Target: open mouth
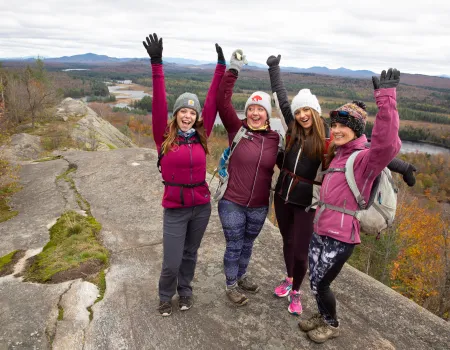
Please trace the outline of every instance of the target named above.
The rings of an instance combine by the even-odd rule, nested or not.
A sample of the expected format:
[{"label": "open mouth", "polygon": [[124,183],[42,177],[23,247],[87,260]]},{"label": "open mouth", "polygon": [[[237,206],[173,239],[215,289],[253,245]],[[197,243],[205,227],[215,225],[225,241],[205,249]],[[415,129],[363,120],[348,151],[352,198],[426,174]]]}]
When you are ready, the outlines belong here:
[{"label": "open mouth", "polygon": [[182,125],[187,126],[189,126],[192,122],[193,121],[182,120]]}]

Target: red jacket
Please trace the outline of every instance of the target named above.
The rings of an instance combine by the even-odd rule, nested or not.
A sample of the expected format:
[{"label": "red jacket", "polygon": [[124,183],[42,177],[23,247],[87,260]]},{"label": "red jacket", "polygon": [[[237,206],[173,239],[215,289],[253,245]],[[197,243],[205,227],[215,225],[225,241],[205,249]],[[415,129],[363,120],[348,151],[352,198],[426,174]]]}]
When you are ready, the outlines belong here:
[{"label": "red jacket", "polygon": [[[210,200],[210,194],[207,183],[205,181],[206,175],[206,155],[201,143],[193,143],[191,144],[182,144],[178,146],[174,146],[173,149],[163,156],[161,160],[161,167],[162,177],[165,183],[190,184],[204,183],[203,185],[191,188],[186,188],[170,185],[165,185],[164,193],[162,201],[162,207],[169,208],[190,207],[208,203]],[[164,79],[163,64],[152,64],[153,93],[152,112],[153,135],[157,148],[159,154],[168,122],[168,111]],[[206,97],[205,103],[202,113],[206,134],[209,137],[217,114],[216,100],[217,90],[222,77],[225,71],[225,65],[217,64],[210,88]],[[177,140],[181,141],[182,137]]]},{"label": "red jacket", "polygon": [[228,133],[229,142],[230,146],[234,137],[242,125],[249,130],[248,135],[253,136],[251,140],[242,138],[231,156],[228,168],[229,178],[227,188],[223,198],[243,206],[250,207],[261,207],[269,205],[269,200],[270,188],[278,151],[279,135],[277,132],[270,129],[263,131],[253,131],[249,129],[246,120],[243,121],[239,119],[231,102],[232,92],[237,77],[228,70],[223,77],[219,87],[219,91],[217,95],[217,106],[221,120]]}]

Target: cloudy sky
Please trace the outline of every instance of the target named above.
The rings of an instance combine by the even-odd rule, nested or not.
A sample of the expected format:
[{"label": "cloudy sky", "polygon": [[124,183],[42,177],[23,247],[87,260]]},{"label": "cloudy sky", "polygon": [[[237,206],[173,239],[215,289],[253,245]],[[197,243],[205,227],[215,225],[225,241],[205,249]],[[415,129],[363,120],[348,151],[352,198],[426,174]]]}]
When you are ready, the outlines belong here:
[{"label": "cloudy sky", "polygon": [[227,60],[234,48],[242,48],[250,61],[264,63],[270,54],[282,54],[281,65],[305,68],[313,66],[326,66],[330,68],[368,69],[376,72],[392,66],[409,73],[419,73],[431,75],[450,74],[450,0],[415,1],[381,0],[376,1],[294,0],[290,1],[276,0],[221,0],[167,0],[163,1],[145,0],[78,0],[74,1],[46,0],[35,1],[23,0],[0,0],[0,57],[16,57],[29,56],[60,57],[90,52],[116,57],[146,57],[142,42],[149,33],[157,32],[164,39],[164,56],[216,61],[214,43],[218,42],[222,46]]}]

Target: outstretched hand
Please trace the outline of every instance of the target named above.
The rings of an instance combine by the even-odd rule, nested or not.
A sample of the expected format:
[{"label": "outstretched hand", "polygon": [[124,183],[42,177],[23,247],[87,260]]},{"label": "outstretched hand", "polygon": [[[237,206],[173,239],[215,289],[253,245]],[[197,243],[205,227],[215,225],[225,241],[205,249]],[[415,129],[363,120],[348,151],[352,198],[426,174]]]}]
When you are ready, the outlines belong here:
[{"label": "outstretched hand", "polygon": [[269,56],[266,62],[266,63],[269,67],[273,67],[278,66],[281,58],[281,57],[280,53],[276,58],[274,55]]},{"label": "outstretched hand", "polygon": [[219,64],[223,64],[225,65],[226,63],[223,52],[222,48],[216,43],[215,45],[217,54],[218,56],[218,62]]},{"label": "outstretched hand", "polygon": [[146,41],[143,41],[143,44],[151,60],[151,63],[162,63],[162,58],[163,44],[162,39],[161,37],[158,41],[158,37],[156,33],[153,33],[153,36],[151,33],[147,38],[146,36]]},{"label": "outstretched hand", "polygon": [[410,163],[405,174],[403,174],[403,179],[407,184],[410,187],[414,186],[416,181],[415,176],[415,174],[414,173],[418,170],[411,164]]},{"label": "outstretched hand", "polygon": [[399,83],[400,79],[400,71],[396,69],[389,68],[387,72],[383,70],[379,78],[375,76],[372,76],[372,80],[373,84],[375,90],[379,89],[388,88],[396,88]]},{"label": "outstretched hand", "polygon": [[234,69],[238,72],[240,71],[244,64],[247,64],[248,62],[245,55],[244,55],[242,50],[240,49],[236,49],[232,54],[230,60],[230,69]]}]

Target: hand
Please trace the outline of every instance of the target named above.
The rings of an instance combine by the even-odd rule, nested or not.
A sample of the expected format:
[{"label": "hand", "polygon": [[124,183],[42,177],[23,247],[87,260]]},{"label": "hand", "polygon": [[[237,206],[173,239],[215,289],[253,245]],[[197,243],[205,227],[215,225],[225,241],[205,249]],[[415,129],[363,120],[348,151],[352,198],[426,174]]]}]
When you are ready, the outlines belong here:
[{"label": "hand", "polygon": [[221,47],[216,43],[215,45],[217,54],[218,56],[218,61],[216,61],[220,64],[224,64],[225,65],[226,63],[223,52]]},{"label": "hand", "polygon": [[267,59],[266,63],[269,67],[273,67],[278,66],[281,58],[281,55],[279,55],[276,57],[272,55]]},{"label": "hand", "polygon": [[379,89],[388,88],[396,88],[399,83],[400,79],[400,71],[396,69],[389,68],[387,72],[383,70],[379,80],[377,76],[372,76],[372,80],[373,84],[375,90]]},{"label": "hand", "polygon": [[156,33],[152,34],[154,35],[150,34],[146,39],[146,43],[144,40],[143,44],[151,60],[151,63],[157,63],[161,64],[162,62],[162,56],[163,46],[162,39],[161,37],[158,41],[158,37]]},{"label": "hand", "polygon": [[404,173],[403,178],[403,179],[408,185],[410,187],[414,186],[416,181],[414,172],[418,171],[417,170],[412,164],[409,164],[406,172]]},{"label": "hand", "polygon": [[239,72],[243,65],[248,63],[248,62],[245,55],[243,55],[243,51],[240,49],[238,49],[233,52],[231,57],[230,60],[230,65],[229,69],[234,69],[238,72]]}]

